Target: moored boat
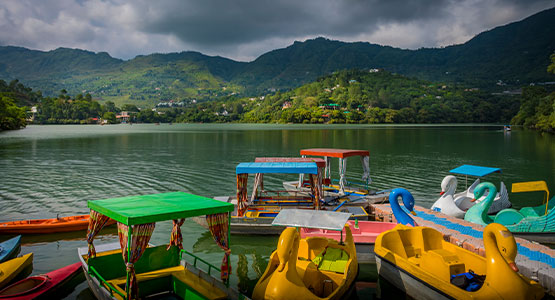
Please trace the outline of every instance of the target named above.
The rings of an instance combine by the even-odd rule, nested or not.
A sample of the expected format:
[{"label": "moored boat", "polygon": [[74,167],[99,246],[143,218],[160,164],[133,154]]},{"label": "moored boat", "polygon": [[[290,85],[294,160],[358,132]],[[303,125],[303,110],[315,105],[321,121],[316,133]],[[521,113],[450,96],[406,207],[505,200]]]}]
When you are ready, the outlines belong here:
[{"label": "moored boat", "polygon": [[15,279],[21,276],[23,271],[29,271],[27,274],[22,275],[27,275],[31,272],[28,268],[32,267],[33,253],[29,253],[20,257],[14,258],[5,262],[0,264],[0,289],[12,282]]},{"label": "moored boat", "polygon": [[[238,293],[229,287],[229,277],[231,273],[229,237],[229,218],[234,205],[212,199],[181,192],[156,194],[89,201],[88,206],[91,210],[91,221],[87,238],[90,247],[77,249],[90,288],[98,299],[127,299],[144,298],[154,295],[160,297],[167,296],[185,299],[234,299],[239,297]],[[207,214],[210,231],[218,246],[224,250],[224,257],[220,268],[212,265],[201,258],[183,249],[180,227],[187,218]],[[101,245],[95,248],[93,244],[94,236],[109,218],[117,221],[120,241],[115,244]],[[157,221],[173,220],[173,227],[169,245],[149,246],[149,241]],[[215,272],[220,275],[216,279]]]},{"label": "moored boat", "polygon": [[20,235],[0,243],[0,263],[4,262],[16,256],[19,252],[21,247],[20,248],[21,241],[21,237]]},{"label": "moored boat", "polygon": [[68,281],[75,276],[81,271],[81,263],[78,262],[42,275],[35,276],[31,276],[25,279],[19,281],[6,287],[0,291],[0,299],[21,300],[30,299],[34,299],[38,297],[43,297],[58,298],[53,294]]},{"label": "moored boat", "polygon": [[[254,299],[341,299],[348,298],[348,294],[353,291],[354,282],[358,272],[357,256],[352,234],[349,226],[344,226],[351,214],[337,212],[290,209],[281,211],[274,221],[274,225],[285,226],[295,226],[286,228],[280,236],[276,250],[271,254],[269,262],[265,271],[255,286],[252,297]],[[315,236],[301,239],[298,231],[295,227],[307,227],[341,231],[345,227],[345,240],[340,242],[324,237]]]},{"label": "moored boat", "polygon": [[[89,215],[77,215],[75,216],[61,217],[46,219],[37,219],[2,222],[0,224],[0,234],[43,234],[86,230],[89,222]],[[113,220],[108,224],[115,224]]]}]

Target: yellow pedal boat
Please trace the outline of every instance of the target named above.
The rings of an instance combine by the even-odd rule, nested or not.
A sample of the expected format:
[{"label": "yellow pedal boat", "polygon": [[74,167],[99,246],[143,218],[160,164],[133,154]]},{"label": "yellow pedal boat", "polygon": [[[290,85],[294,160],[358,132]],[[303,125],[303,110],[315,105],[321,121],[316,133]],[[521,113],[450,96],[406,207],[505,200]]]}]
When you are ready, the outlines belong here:
[{"label": "yellow pedal boat", "polygon": [[544,295],[544,290],[538,283],[518,273],[518,269],[514,261],[517,254],[517,247],[513,235],[502,225],[493,222],[484,229],[484,242],[486,253],[485,258],[443,240],[442,234],[435,229],[424,227],[408,227],[401,224],[389,231],[382,233],[377,239],[375,245],[375,251],[378,270],[379,275],[386,279],[415,299],[541,299]]},{"label": "yellow pedal boat", "polygon": [[295,227],[287,227],[280,236],[277,248],[271,255],[270,260],[264,273],[255,286],[252,297],[254,300],[265,299],[344,299],[352,290],[358,271],[358,266],[354,241],[349,226],[344,226],[351,213],[289,209],[280,211],[272,225],[317,228],[341,231],[345,227],[345,240],[340,242],[323,237],[310,237],[302,240],[298,231]]}]

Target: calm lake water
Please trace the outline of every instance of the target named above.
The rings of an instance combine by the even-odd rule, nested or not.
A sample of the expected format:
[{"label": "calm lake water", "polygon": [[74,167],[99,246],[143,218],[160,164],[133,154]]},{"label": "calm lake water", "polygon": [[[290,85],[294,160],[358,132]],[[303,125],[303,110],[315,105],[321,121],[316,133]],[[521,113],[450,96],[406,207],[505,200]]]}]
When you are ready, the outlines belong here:
[{"label": "calm lake water", "polygon": [[[451,168],[464,164],[471,164],[503,168],[503,173],[487,176],[497,185],[502,179],[510,190],[511,182],[545,180],[551,191],[555,191],[555,136],[517,129],[507,134],[500,126],[433,126],[293,125],[196,124],[152,125],[97,125],[29,126],[23,130],[0,133],[0,221],[61,216],[89,213],[85,202],[91,200],[141,194],[181,191],[207,196],[230,195],[235,192],[235,166],[241,162],[249,162],[260,156],[298,156],[300,149],[319,147],[365,149],[370,150],[370,165],[374,188],[378,190],[402,186],[412,192],[418,205],[429,207],[438,197],[441,181]],[[56,235],[30,236],[23,239],[22,253],[34,252],[34,274],[44,273],[78,261],[76,248],[86,246],[85,232]],[[232,283],[243,289],[255,282],[265,269],[269,256],[275,247],[278,237],[257,237],[231,236],[233,274]],[[193,222],[188,219],[182,228],[185,248],[218,265],[221,261],[222,253],[209,234]],[[541,203],[541,194],[509,195],[515,208]],[[157,225],[151,243],[156,244],[168,243],[171,225],[167,222]],[[91,294],[83,282],[67,298],[90,299]],[[348,162],[349,178],[360,178],[362,172],[357,159]],[[96,239],[96,244],[117,241],[117,235],[113,229]],[[265,176],[266,185],[280,187],[285,177]],[[464,177],[459,177],[459,191],[464,187]],[[363,271],[371,278],[376,271],[371,269]],[[0,236],[0,241],[9,237]]]}]

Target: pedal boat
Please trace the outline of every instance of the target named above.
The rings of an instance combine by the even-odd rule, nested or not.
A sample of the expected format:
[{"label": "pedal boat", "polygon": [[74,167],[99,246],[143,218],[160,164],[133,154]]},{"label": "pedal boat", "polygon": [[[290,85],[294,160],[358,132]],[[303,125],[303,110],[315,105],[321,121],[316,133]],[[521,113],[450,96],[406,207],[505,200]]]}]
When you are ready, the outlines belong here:
[{"label": "pedal boat", "polygon": [[544,204],[533,207],[524,207],[519,210],[513,209],[505,209],[499,212],[494,216],[490,216],[483,212],[487,211],[493,200],[491,194],[495,194],[496,189],[494,185],[488,182],[480,184],[475,190],[475,198],[479,198],[489,190],[485,200],[469,209],[465,216],[465,220],[485,226],[488,224],[495,222],[503,225],[516,236],[539,242],[548,243],[555,243],[555,197],[549,201],[549,190],[545,181],[527,182],[513,183],[512,188],[512,193],[525,192],[534,192],[541,191],[545,192]]},{"label": "pedal boat", "polygon": [[[280,236],[277,248],[271,255],[266,270],[255,286],[252,297],[254,300],[269,299],[346,299],[354,289],[354,284],[358,271],[358,264],[355,246],[349,225],[345,225],[350,215],[346,213],[323,211],[313,211],[292,209],[281,211],[274,221],[274,225],[285,226],[296,226],[286,228]],[[301,240],[299,232],[296,227],[306,227],[340,231],[345,227],[345,240],[340,242],[323,237],[309,237]]]},{"label": "pedal boat", "polygon": [[[456,193],[458,182],[456,177],[452,175],[448,175],[442,180],[440,196],[432,206],[431,209],[456,218],[464,218],[465,213],[469,208],[485,199],[485,195],[476,201],[471,201],[474,197],[474,190],[480,183],[480,178],[495,173],[501,173],[501,169],[497,168],[469,165],[463,165],[449,171],[451,173],[459,175],[465,175],[466,186],[468,186],[468,176],[478,177],[464,192]],[[506,208],[513,206],[509,200],[507,189],[504,183],[500,181],[500,190],[496,195],[493,203],[488,210],[488,214],[494,214]]]},{"label": "pedal boat", "polygon": [[[231,270],[229,240],[229,218],[234,205],[212,199],[181,192],[167,193],[125,197],[92,201],[88,201],[88,206],[91,210],[91,221],[87,240],[90,247],[77,249],[90,289],[98,299],[142,299],[155,295],[159,297],[168,296],[180,299],[238,299],[240,294],[229,287],[229,277]],[[180,227],[186,218],[208,214],[210,221],[210,231],[216,242],[225,253],[221,268],[216,267],[182,248],[182,237]],[[94,233],[99,231],[103,224],[109,218],[118,221],[119,243],[99,245],[96,251],[93,244]],[[156,222],[173,220],[173,227],[169,245],[152,246],[148,243]]]},{"label": "pedal boat", "polygon": [[[231,234],[279,235],[285,227],[272,226],[272,222],[282,209],[299,208],[311,210],[316,210],[320,209],[322,190],[322,169],[314,162],[259,162],[241,163],[236,166],[237,193],[235,197],[215,197],[215,199],[236,205],[231,218]],[[310,195],[301,193],[293,195],[285,191],[268,190],[264,188],[264,177],[268,174],[306,174],[311,178]],[[252,193],[249,198],[247,185],[249,174],[256,174]],[[196,216],[193,220],[200,225],[206,228],[207,226],[205,218]]]}]

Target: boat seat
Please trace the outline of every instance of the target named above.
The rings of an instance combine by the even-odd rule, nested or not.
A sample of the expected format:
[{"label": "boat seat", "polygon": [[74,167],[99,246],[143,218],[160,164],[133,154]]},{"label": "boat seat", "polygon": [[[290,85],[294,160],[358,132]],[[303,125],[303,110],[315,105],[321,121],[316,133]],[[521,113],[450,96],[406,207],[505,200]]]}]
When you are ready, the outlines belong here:
[{"label": "boat seat", "polygon": [[451,275],[459,274],[465,272],[465,265],[461,262],[456,254],[445,249],[435,249],[424,252],[422,256],[421,267],[427,271],[433,273],[445,281],[450,282]]},{"label": "boat seat", "polygon": [[[146,282],[165,278],[169,279],[166,291],[170,291],[173,289],[180,289],[183,291],[172,291],[179,295],[185,292],[185,288],[172,283],[172,282],[185,284],[186,288],[194,290],[198,293],[203,295],[209,299],[226,299],[227,295],[219,289],[214,287],[212,284],[202,279],[188,270],[183,266],[177,266],[143,273],[136,274],[139,288],[139,293],[141,293],[141,286],[146,289],[151,288],[145,285]],[[122,293],[125,294],[126,276],[106,281],[111,284]],[[156,282],[156,288],[165,287]]]},{"label": "boat seat", "polygon": [[327,247],[322,253],[318,255],[312,260],[317,267],[321,271],[326,271],[344,274],[346,266],[349,259],[349,255],[341,249],[331,247]]}]

